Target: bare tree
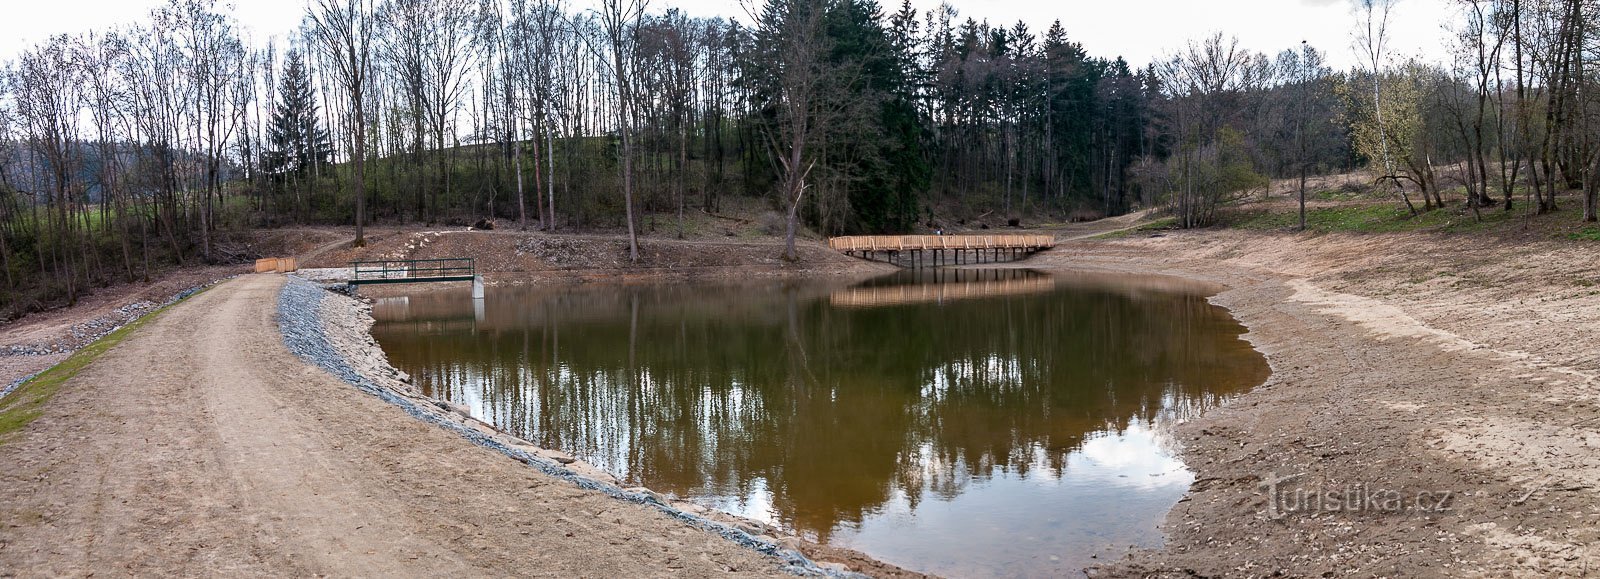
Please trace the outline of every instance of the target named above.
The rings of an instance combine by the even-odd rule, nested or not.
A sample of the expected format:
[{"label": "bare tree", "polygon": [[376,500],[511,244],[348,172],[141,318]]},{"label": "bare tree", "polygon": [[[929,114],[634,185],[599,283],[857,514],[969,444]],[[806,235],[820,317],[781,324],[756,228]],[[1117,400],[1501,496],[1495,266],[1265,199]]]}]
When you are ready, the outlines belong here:
[{"label": "bare tree", "polygon": [[821,95],[830,72],[824,59],[826,38],[823,30],[824,2],[817,0],[771,0],[763,10],[747,8],[757,25],[759,43],[766,52],[761,56],[769,66],[776,93],[773,97],[775,118],[762,127],[767,144],[778,164],[781,196],[787,208],[784,257],[791,261],[798,260],[796,240],[801,202],[809,186],[807,180],[818,163],[812,152],[820,133],[828,127],[830,110]]},{"label": "bare tree", "polygon": [[[1354,45],[1359,55],[1365,58],[1364,64],[1368,65],[1372,76],[1374,112],[1378,126],[1383,126],[1383,108],[1381,96],[1381,78],[1389,58],[1389,40],[1388,29],[1392,8],[1397,0],[1353,0],[1362,19],[1354,36]],[[1384,175],[1392,175],[1396,172],[1389,152],[1388,137],[1380,131],[1381,151]]]},{"label": "bare tree", "polygon": [[633,133],[635,120],[632,107],[634,98],[630,81],[636,61],[637,35],[639,24],[647,5],[647,0],[601,0],[600,19],[609,43],[611,71],[615,87],[616,103],[616,126],[621,146],[621,176],[629,241],[629,261],[637,262],[639,258],[634,204]]},{"label": "bare tree", "polygon": [[1458,48],[1459,62],[1474,90],[1474,106],[1470,112],[1471,124],[1469,131],[1465,123],[1460,123],[1463,135],[1467,139],[1469,148],[1469,204],[1474,207],[1494,205],[1488,193],[1489,183],[1487,167],[1490,148],[1487,141],[1486,129],[1488,122],[1489,103],[1495,89],[1492,82],[1494,75],[1500,64],[1504,36],[1496,33],[1494,1],[1490,0],[1456,0],[1461,8],[1464,22],[1457,35],[1460,44]]},{"label": "bare tree", "polygon": [[24,53],[18,61],[14,79],[18,118],[30,136],[28,142],[32,150],[48,167],[48,172],[36,172],[35,178],[49,178],[49,204],[53,210],[47,212],[46,225],[58,234],[47,242],[42,235],[37,240],[42,267],[46,255],[55,270],[55,277],[65,282],[68,302],[74,304],[81,287],[81,257],[76,251],[78,244],[75,223],[75,181],[79,150],[75,145],[79,138],[79,124],[83,101],[81,69],[73,60],[70,40],[65,36],[56,36],[44,45]]},{"label": "bare tree", "polygon": [[351,161],[354,166],[354,189],[356,205],[356,247],[364,247],[366,142],[366,95],[372,75],[371,61],[374,33],[374,10],[371,0],[318,0],[309,15],[313,33],[322,51],[334,64],[334,73],[339,83],[348,94],[347,121],[353,132]]}]

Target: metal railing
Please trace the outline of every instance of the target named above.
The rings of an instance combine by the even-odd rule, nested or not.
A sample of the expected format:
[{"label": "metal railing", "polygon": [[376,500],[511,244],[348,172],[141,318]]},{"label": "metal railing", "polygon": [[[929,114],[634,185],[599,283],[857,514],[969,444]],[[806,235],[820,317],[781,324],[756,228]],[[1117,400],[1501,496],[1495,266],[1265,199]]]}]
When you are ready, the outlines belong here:
[{"label": "metal railing", "polygon": [[352,262],[353,276],[350,283],[355,284],[384,283],[401,283],[443,281],[471,281],[476,274],[474,258],[444,258],[438,259],[367,261]]}]

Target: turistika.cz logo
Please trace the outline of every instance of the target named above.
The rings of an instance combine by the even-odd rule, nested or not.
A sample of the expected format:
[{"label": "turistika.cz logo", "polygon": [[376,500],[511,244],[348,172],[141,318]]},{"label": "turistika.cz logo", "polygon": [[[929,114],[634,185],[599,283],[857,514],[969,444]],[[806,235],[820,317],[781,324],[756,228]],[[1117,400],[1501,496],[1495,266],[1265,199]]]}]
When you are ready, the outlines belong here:
[{"label": "turistika.cz logo", "polygon": [[1359,513],[1399,514],[1408,513],[1439,513],[1451,510],[1454,495],[1453,491],[1417,491],[1411,492],[1373,487],[1363,482],[1336,488],[1322,488],[1314,489],[1291,485],[1303,474],[1281,475],[1270,473],[1262,478],[1259,488],[1267,493],[1267,515],[1273,519],[1280,519],[1293,514]]}]

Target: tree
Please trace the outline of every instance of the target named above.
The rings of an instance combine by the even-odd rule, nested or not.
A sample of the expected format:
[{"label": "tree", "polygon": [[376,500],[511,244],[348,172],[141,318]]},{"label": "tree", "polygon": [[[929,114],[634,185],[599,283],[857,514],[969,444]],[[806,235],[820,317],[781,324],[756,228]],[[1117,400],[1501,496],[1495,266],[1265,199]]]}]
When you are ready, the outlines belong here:
[{"label": "tree", "polygon": [[[1396,0],[1353,0],[1364,21],[1358,27],[1355,37],[1355,47],[1366,59],[1365,64],[1369,65],[1372,81],[1373,109],[1376,125],[1383,125],[1383,110],[1381,92],[1381,77],[1387,65],[1389,36],[1388,29],[1390,14]],[[1389,153],[1386,134],[1379,130],[1379,156],[1374,158],[1383,161],[1382,169],[1385,175],[1392,177],[1395,171]]]},{"label": "tree", "polygon": [[323,52],[334,64],[334,73],[342,87],[347,93],[347,124],[353,132],[351,162],[354,167],[354,183],[356,235],[354,246],[365,247],[364,228],[366,193],[366,104],[366,94],[371,82],[371,61],[375,20],[371,0],[317,0],[316,7],[309,16],[313,31]]},{"label": "tree", "polygon": [[1285,51],[1280,54],[1277,65],[1287,84],[1288,91],[1279,98],[1279,105],[1286,113],[1282,121],[1283,128],[1293,132],[1275,144],[1293,152],[1294,158],[1293,168],[1298,178],[1299,229],[1305,229],[1308,174],[1319,160],[1338,155],[1346,140],[1335,80],[1330,69],[1325,66],[1322,54],[1303,41],[1299,51]]},{"label": "tree", "polygon": [[630,82],[636,60],[638,25],[648,3],[643,0],[602,0],[600,15],[611,56],[610,62],[616,97],[616,128],[620,141],[620,167],[629,242],[629,260],[636,263],[639,257],[634,206],[633,138],[634,124],[633,104],[634,96]]},{"label": "tree", "polygon": [[758,68],[752,72],[766,83],[757,91],[767,109],[762,132],[780,174],[780,197],[787,208],[784,258],[793,261],[799,259],[795,243],[801,204],[808,186],[807,180],[818,162],[812,150],[819,132],[829,126],[832,112],[821,95],[830,83],[841,84],[840,71],[830,69],[823,55],[828,53],[823,26],[826,7],[825,0],[769,0],[757,17],[756,42],[759,52],[753,63]]},{"label": "tree", "polygon": [[931,170],[923,154],[924,126],[915,105],[911,78],[906,68],[909,47],[899,45],[882,25],[882,17],[875,3],[863,0],[846,0],[835,4],[828,15],[828,65],[845,83],[833,86],[825,95],[834,114],[835,145],[828,151],[830,171],[843,175],[849,206],[860,229],[876,233],[907,231],[913,227],[921,211],[919,196],[930,186]]},{"label": "tree", "polygon": [[303,179],[310,175],[313,167],[327,164],[332,158],[332,145],[326,129],[322,126],[310,76],[299,51],[291,50],[287,54],[278,88],[278,99],[272,109],[267,129],[267,147],[263,161],[263,171],[280,183],[293,179]]},{"label": "tree", "polygon": [[1255,172],[1247,153],[1245,134],[1233,125],[1242,125],[1239,118],[1244,109],[1243,102],[1248,93],[1259,89],[1267,82],[1265,56],[1241,49],[1236,38],[1227,39],[1219,32],[1199,41],[1191,41],[1185,50],[1168,58],[1157,66],[1162,86],[1171,97],[1163,103],[1177,151],[1173,158],[1146,176],[1170,192],[1170,203],[1181,227],[1199,227],[1211,224],[1217,209],[1228,195],[1265,185],[1265,178]]},{"label": "tree", "polygon": [[35,251],[43,268],[48,258],[57,280],[64,281],[68,304],[75,303],[82,284],[81,247],[73,208],[81,200],[76,198],[81,189],[74,187],[81,149],[75,145],[79,139],[79,123],[83,100],[81,68],[73,62],[69,38],[57,35],[44,45],[23,53],[12,76],[18,117],[31,138],[27,140],[33,154],[44,161],[45,171],[33,170],[35,181],[48,183],[47,205],[53,206],[44,223],[34,227],[47,227],[58,234],[52,236],[36,235]]}]

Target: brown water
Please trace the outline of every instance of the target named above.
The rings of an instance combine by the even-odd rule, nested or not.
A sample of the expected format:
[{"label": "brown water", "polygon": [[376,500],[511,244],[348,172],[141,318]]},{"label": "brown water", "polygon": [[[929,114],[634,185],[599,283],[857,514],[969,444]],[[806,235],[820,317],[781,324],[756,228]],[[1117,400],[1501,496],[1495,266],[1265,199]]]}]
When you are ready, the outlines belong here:
[{"label": "brown water", "polygon": [[1239,338],[1244,329],[1200,292],[1168,280],[1044,275],[1019,269],[906,274],[860,284],[796,283],[583,287],[558,289],[494,288],[477,304],[465,290],[379,299],[373,333],[396,366],[414,375],[425,393],[467,405],[480,417],[545,447],[564,449],[628,482],[791,529],[807,537],[857,550],[907,568],[950,576],[1054,576],[1078,574],[1093,554],[1118,556],[1131,545],[1159,546],[1159,524],[1193,479],[1173,454],[1167,428],[1265,380],[1266,361]]}]

